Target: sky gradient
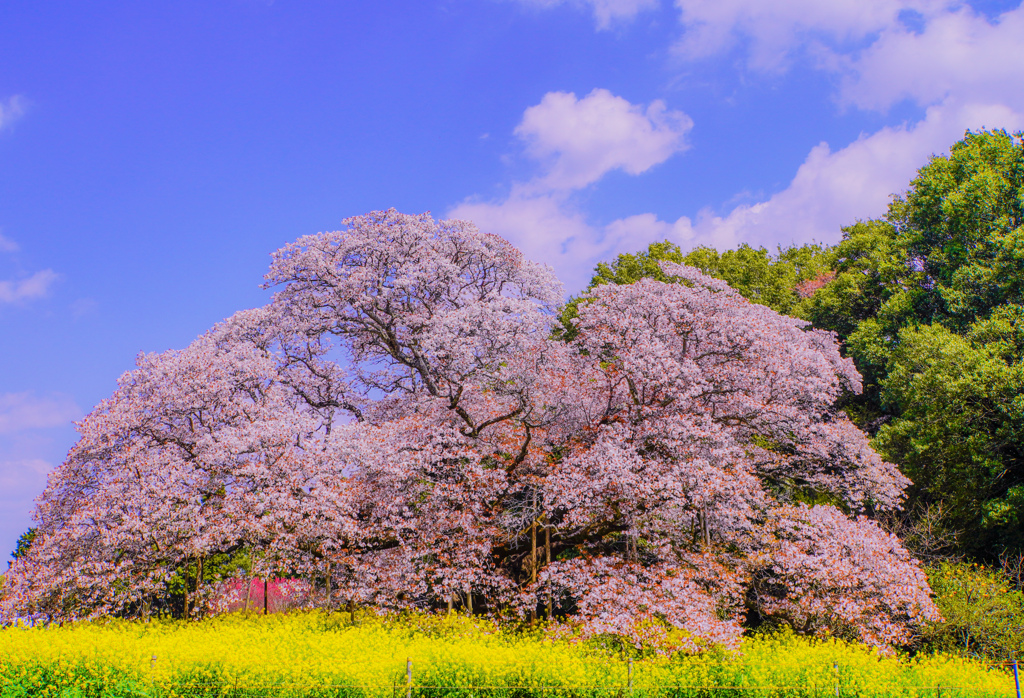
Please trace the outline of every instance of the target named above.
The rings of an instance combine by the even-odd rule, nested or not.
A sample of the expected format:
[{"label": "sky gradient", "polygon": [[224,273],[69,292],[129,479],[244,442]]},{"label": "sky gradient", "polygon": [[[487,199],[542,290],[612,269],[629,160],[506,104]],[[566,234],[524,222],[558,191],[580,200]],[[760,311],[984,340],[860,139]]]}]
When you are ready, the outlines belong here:
[{"label": "sky gradient", "polygon": [[259,288],[272,251],[301,235],[338,228],[343,217],[386,208],[468,219],[518,245],[531,258],[551,264],[571,294],[585,285],[596,262],[665,238],[687,247],[836,242],[843,225],[879,215],[930,155],[943,152],[969,128],[1024,129],[1024,11],[1019,2],[962,3],[927,0],[563,0],[436,0],[319,2],[232,0],[67,3],[13,0],[0,7],[0,554],[4,558],[29,524],[33,499],[76,439],[72,423],[111,393],[138,353],[180,348],[233,311],[266,303],[270,293]]}]

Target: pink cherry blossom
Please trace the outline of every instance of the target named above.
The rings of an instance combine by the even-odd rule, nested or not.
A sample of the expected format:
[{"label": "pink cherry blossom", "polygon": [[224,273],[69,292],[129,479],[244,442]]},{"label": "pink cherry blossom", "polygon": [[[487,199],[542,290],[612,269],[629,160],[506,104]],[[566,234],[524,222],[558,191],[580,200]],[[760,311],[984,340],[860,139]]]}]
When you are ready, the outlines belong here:
[{"label": "pink cherry blossom", "polygon": [[[562,289],[548,267],[527,261],[511,244],[465,223],[388,211],[348,219],[342,231],[304,237],[276,252],[266,283],[276,291],[267,307],[236,314],[182,350],[142,356],[114,393],[78,425],[82,438],[52,477],[38,504],[39,538],[9,572],[2,612],[41,610],[61,618],[108,614],[144,615],[173,575],[186,573],[189,613],[209,613],[226,603],[197,571],[216,556],[248,554],[253,578],[292,576],[307,580],[302,596],[308,604],[371,604],[379,608],[457,609],[533,619],[551,613],[583,636],[611,633],[668,651],[692,651],[737,640],[747,610],[786,620],[804,632],[849,631],[880,645],[905,642],[919,623],[935,614],[924,577],[898,542],[881,534],[864,516],[899,507],[907,480],[872,450],[867,439],[834,405],[844,390],[860,391],[860,378],[831,335],[747,301],[723,283],[686,266],[664,264],[673,281],[598,286],[580,305],[574,341],[555,340],[552,330]],[[800,501],[829,501],[837,507],[801,508]]]}]

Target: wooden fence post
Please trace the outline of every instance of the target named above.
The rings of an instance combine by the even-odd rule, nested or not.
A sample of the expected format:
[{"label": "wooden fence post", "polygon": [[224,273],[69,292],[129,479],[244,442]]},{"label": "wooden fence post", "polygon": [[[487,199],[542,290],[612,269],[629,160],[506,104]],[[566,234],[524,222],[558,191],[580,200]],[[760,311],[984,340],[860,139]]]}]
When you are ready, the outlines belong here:
[{"label": "wooden fence post", "polygon": [[412,698],[412,665],[411,658],[407,658],[406,675],[406,686],[407,684],[406,698]]}]

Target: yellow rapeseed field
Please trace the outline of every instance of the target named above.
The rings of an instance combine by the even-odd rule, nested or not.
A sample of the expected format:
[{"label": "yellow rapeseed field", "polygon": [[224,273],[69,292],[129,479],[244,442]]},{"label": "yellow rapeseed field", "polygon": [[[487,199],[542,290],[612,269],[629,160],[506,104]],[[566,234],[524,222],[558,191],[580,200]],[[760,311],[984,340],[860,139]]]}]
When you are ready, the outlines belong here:
[{"label": "yellow rapeseed field", "polygon": [[[882,656],[866,647],[833,640],[812,640],[787,633],[747,638],[738,652],[711,652],[696,656],[625,658],[621,652],[546,637],[541,633],[504,632],[488,621],[457,616],[361,617],[353,626],[347,615],[312,613],[264,616],[227,616],[200,622],[97,622],[45,628],[0,630],[0,696],[58,698],[219,696],[245,698],[250,696],[404,698],[409,690],[414,698],[512,698],[576,696],[635,698],[706,696],[836,696],[908,696],[1015,696],[1012,676],[1002,669],[947,656],[908,658]],[[412,685],[407,687],[407,660],[411,663]]]}]

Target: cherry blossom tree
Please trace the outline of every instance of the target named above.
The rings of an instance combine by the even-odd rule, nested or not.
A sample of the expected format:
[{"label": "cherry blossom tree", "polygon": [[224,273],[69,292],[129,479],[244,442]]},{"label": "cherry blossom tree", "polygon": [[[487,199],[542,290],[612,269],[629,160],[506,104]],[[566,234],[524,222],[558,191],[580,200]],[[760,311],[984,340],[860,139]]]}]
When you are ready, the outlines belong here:
[{"label": "cherry blossom tree", "polygon": [[913,563],[909,554],[892,534],[886,533],[875,523],[863,518],[851,519],[833,506],[782,506],[770,512],[766,519],[753,593],[757,611],[765,617],[781,619],[800,631],[844,633],[878,646],[904,645],[914,640],[911,629],[940,617],[930,597],[925,573]]},{"label": "cherry blossom tree", "polygon": [[747,611],[782,619],[807,632],[847,632],[879,645],[906,642],[918,622],[934,615],[925,580],[910,556],[863,517],[899,507],[906,479],[873,452],[866,438],[834,405],[843,390],[859,391],[861,378],[830,335],[744,299],[724,283],[678,263],[661,264],[667,280],[597,286],[579,301],[571,342],[552,333],[563,290],[548,268],[524,259],[509,243],[461,221],[440,221],[390,210],[347,219],[343,231],[306,236],[276,252],[265,283],[276,292],[268,307],[235,315],[183,351],[140,357],[139,366],[80,426],[82,440],[52,479],[39,504],[40,542],[13,570],[9,608],[36,602],[57,614],[128,612],[175,572],[216,554],[255,549],[263,574],[281,570],[323,581],[327,602],[559,618],[565,632],[620,635],[630,642],[686,651],[737,640]]},{"label": "cherry blossom tree", "polygon": [[173,576],[182,577],[185,614],[201,609],[213,590],[203,586],[204,566],[213,556],[231,554],[246,546],[260,554],[252,556],[257,566],[306,570],[308,551],[316,548],[338,514],[317,508],[334,501],[329,493],[344,485],[316,437],[321,426],[278,376],[277,363],[264,346],[266,317],[260,310],[240,313],[210,331],[184,350],[139,356],[136,370],[121,376],[117,390],[78,425],[82,437],[63,464],[53,473],[37,507],[38,533],[23,570],[18,564],[9,576],[10,597],[30,596],[37,605],[57,615],[140,612]]}]

